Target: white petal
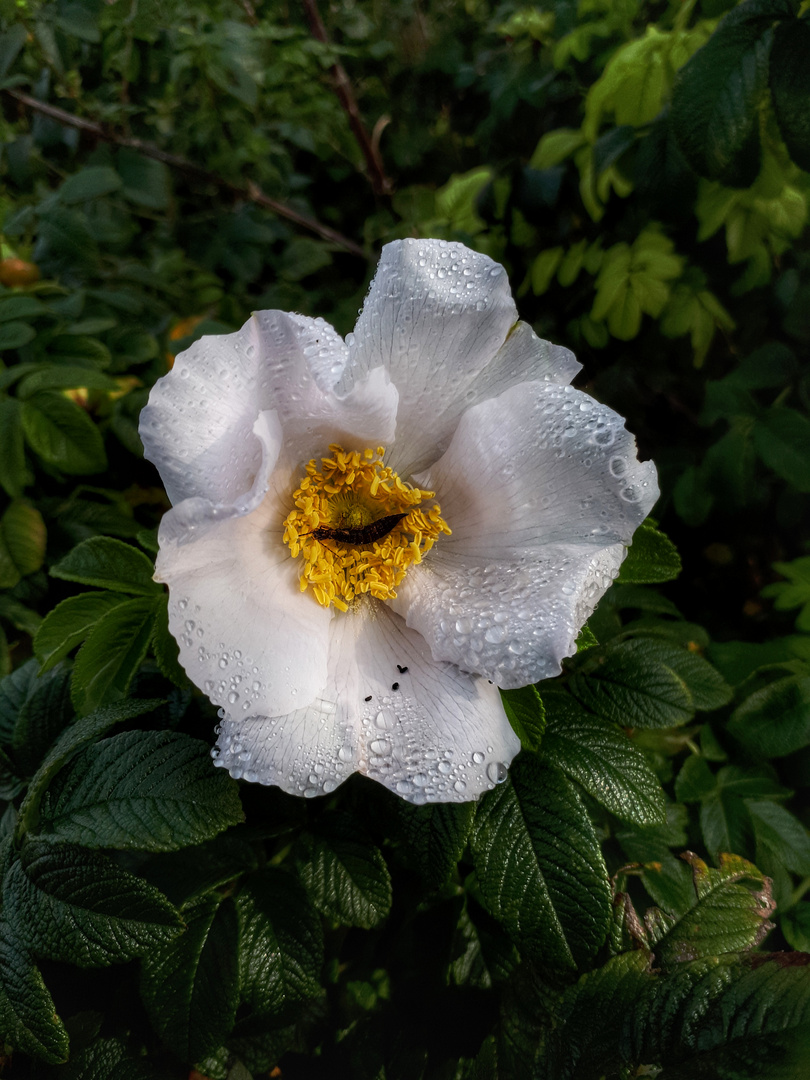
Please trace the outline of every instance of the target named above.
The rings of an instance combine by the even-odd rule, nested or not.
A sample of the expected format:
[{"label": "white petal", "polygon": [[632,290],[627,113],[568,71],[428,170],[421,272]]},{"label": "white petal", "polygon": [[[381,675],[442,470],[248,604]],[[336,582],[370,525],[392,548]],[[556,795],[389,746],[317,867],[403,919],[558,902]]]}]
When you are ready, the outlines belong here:
[{"label": "white petal", "polygon": [[239,517],[233,508],[216,507],[202,499],[186,500],[163,517],[155,578],[170,586],[169,626],[180,647],[180,661],[191,679],[216,704],[233,713],[275,712],[294,709],[298,703],[310,703],[324,682],[327,670],[328,628],[333,613],[299,591],[298,564],[282,541],[282,522],[288,511],[288,483],[279,483],[279,489],[272,488],[258,508]]},{"label": "white petal", "polygon": [[617,414],[573,388],[529,382],[470,410],[460,421],[448,452],[417,482],[436,491],[443,514],[454,533],[440,539],[424,564],[410,570],[392,606],[429,641],[433,656],[486,676],[507,689],[559,673],[561,659],[573,652],[576,635],[617,572],[634,530],[649,512],[659,493],[653,464],[637,462],[634,441]]},{"label": "white petal", "polygon": [[141,415],[140,430],[146,457],[158,467],[172,503],[197,496],[222,505],[233,503],[253,485],[261,458],[261,448],[253,433],[254,422],[261,411],[274,410],[285,432],[285,451],[310,456],[327,448],[330,441],[350,437],[364,446],[387,441],[393,436],[397,394],[384,372],[375,373],[345,402],[333,390],[348,359],[345,343],[325,321],[276,311],[255,313],[240,331],[229,335],[202,338],[176,359],[172,372],[157,382]]},{"label": "white petal", "polygon": [[351,358],[344,385],[383,362],[400,394],[395,446],[388,448],[387,462],[395,469],[406,473],[435,459],[440,451],[434,448],[446,442],[460,412],[470,404],[466,394],[484,369],[492,362],[518,318],[504,269],[487,257],[456,243],[433,240],[402,240],[386,245],[353,335],[347,339]]},{"label": "white petal", "polygon": [[291,794],[317,795],[331,792],[354,771],[363,772],[413,803],[472,800],[505,778],[506,769],[520,745],[509,725],[496,688],[484,680],[462,674],[455,666],[433,662],[424,640],[384,605],[371,603],[332,621],[328,678],[312,705],[286,715],[241,717],[229,710],[220,728],[218,764],[247,779],[277,785]]}]

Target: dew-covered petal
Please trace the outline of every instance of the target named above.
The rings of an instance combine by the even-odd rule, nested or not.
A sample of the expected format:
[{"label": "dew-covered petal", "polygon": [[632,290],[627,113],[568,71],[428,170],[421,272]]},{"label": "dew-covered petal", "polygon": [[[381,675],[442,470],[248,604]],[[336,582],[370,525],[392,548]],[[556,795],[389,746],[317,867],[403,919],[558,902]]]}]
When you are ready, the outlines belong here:
[{"label": "dew-covered petal", "polygon": [[242,717],[228,708],[220,729],[217,764],[248,780],[277,785],[291,794],[317,795],[331,792],[355,770],[370,776],[412,803],[468,801],[502,781],[520,743],[507,722],[497,689],[486,681],[460,672],[455,666],[434,662],[424,640],[386,606],[371,601],[351,619],[336,619],[331,625],[328,680],[309,706],[286,715]]},{"label": "dew-covered petal", "polygon": [[477,395],[474,384],[502,347],[512,326],[517,322],[517,313],[504,269],[489,258],[454,242],[402,240],[386,245],[353,335],[346,340],[351,354],[344,385],[349,387],[353,381],[382,362],[400,394],[395,445],[389,446],[386,461],[399,471],[408,472],[434,461],[447,442],[460,413]]},{"label": "dew-covered petal", "polygon": [[334,389],[349,357],[344,342],[325,321],[277,311],[258,312],[235,334],[202,338],[177,357],[171,372],[156,384],[141,415],[140,430],[146,457],[157,466],[172,504],[196,496],[218,504],[231,504],[253,485],[262,451],[252,431],[259,412],[274,410],[285,432],[285,447],[288,453],[312,454],[313,443],[327,447],[330,441],[351,437],[364,445],[384,442],[393,435],[398,394],[383,370],[358,383],[347,400],[337,395]]},{"label": "dew-covered petal", "polygon": [[273,485],[257,509],[240,515],[234,507],[217,507],[202,499],[186,500],[163,517],[155,578],[169,585],[169,626],[180,647],[180,661],[192,681],[205,692],[214,703],[236,714],[290,710],[312,700],[327,676],[328,628],[333,613],[300,593],[298,567],[282,540],[282,522],[288,510],[289,476],[274,475]]},{"label": "dew-covered petal", "polygon": [[615,575],[634,532],[659,496],[654,465],[637,461],[635,443],[617,414],[573,388],[546,383],[528,383],[472,408],[460,421],[448,452],[417,481],[435,491],[453,535],[441,539],[425,564],[410,569],[393,606],[429,641],[433,656],[487,676],[504,688],[521,686],[558,673],[562,657],[572,654],[577,633]]}]

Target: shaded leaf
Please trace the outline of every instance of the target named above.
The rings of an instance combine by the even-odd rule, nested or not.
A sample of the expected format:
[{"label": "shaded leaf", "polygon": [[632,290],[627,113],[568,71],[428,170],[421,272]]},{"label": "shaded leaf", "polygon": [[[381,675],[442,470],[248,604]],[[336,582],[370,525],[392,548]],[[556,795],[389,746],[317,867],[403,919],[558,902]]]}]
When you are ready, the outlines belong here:
[{"label": "shaded leaf", "polygon": [[53,1001],[28,950],[4,918],[0,918],[0,1029],[7,1044],[39,1060],[54,1064],[65,1061],[68,1055],[68,1035],[56,1012]]}]

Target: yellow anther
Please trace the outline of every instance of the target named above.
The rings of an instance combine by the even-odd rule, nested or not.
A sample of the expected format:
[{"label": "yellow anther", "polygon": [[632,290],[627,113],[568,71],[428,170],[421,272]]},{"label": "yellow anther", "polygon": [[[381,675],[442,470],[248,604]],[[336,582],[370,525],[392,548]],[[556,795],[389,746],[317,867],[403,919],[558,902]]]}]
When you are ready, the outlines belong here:
[{"label": "yellow anther", "polygon": [[336,443],[329,446],[329,456],[307,462],[302,479],[293,494],[295,509],[285,518],[283,536],[293,558],[303,554],[300,591],[310,588],[317,602],[345,612],[356,598],[367,593],[381,600],[393,599],[410,566],[419,563],[441,534],[452,531],[442,518],[433,492],[411,487],[383,462],[384,448],[347,451]]}]

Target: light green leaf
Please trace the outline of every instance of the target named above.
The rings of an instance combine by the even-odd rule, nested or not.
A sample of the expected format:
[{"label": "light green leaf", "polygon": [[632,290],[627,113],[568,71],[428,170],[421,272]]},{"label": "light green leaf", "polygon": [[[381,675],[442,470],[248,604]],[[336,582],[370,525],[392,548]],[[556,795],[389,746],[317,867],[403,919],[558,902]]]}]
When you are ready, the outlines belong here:
[{"label": "light green leaf", "polygon": [[46,616],[36,633],[34,640],[34,652],[40,662],[42,674],[47,671],[85,639],[98,621],[111,609],[128,601],[124,594],[112,592],[99,592],[70,597],[56,605]]},{"label": "light green leaf", "polygon": [[618,582],[622,584],[653,584],[672,580],[678,576],[681,570],[681,560],[676,548],[664,533],[657,529],[655,523],[648,519],[634,533],[631,546],[621,567]]},{"label": "light green leaf", "polygon": [[597,839],[578,793],[561,774],[525,751],[516,761],[505,784],[484,796],[479,803],[470,844],[483,897],[490,913],[499,920],[522,953],[539,963],[558,970],[573,970],[596,954],[607,933],[610,910],[610,887]]},{"label": "light green leaf", "polygon": [[231,899],[207,896],[183,911],[186,927],[183,934],[144,954],[141,961],[141,996],[153,1026],[162,1039],[182,1061],[197,1062],[222,1044],[233,1027],[239,995],[238,942],[239,929],[235,907]]},{"label": "light green leaf", "polygon": [[137,597],[113,608],[98,620],[79,651],[74,665],[72,696],[78,712],[84,714],[118,700],[126,695],[133,679],[145,657],[153,634],[153,626],[161,598]]},{"label": "light green leaf", "polygon": [[355,820],[348,814],[337,811],[322,815],[315,830],[301,832],[296,849],[296,860],[299,876],[315,906],[325,915],[339,923],[368,929],[380,923],[390,912],[392,897],[390,876],[382,854]]},{"label": "light green leaf", "polygon": [[79,583],[141,596],[154,596],[163,592],[162,587],[153,580],[154,568],[148,557],[135,547],[120,540],[108,537],[92,537],[76,546],[73,550],[51,569],[51,574],[55,577]]},{"label": "light green leaf", "polygon": [[176,935],[183,925],[176,911],[158,891],[141,879],[121,868],[107,856],[65,844],[53,844],[32,840],[23,845],[19,859],[11,865],[4,882],[4,910],[11,926],[36,955],[85,967],[103,966],[132,959],[156,948]]}]

